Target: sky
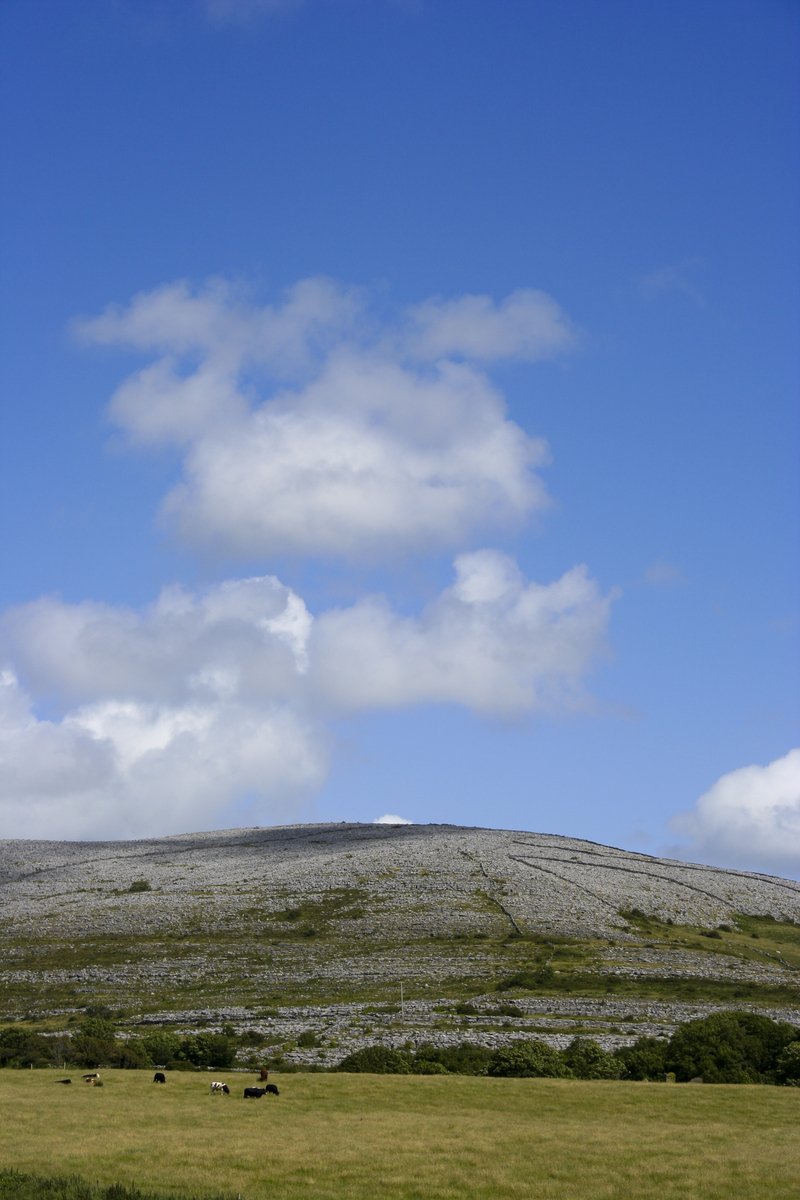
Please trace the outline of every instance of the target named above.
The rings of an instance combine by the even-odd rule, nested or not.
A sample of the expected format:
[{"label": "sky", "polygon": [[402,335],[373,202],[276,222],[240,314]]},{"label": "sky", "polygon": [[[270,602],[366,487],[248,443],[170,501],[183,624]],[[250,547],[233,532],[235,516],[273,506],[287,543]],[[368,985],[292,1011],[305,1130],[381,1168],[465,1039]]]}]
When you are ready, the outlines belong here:
[{"label": "sky", "polygon": [[792,0],[31,0],[6,0],[0,8],[2,98],[0,459],[0,837],[94,840],[315,821],[446,823],[562,834],[652,854],[800,878],[800,513],[799,6]]}]

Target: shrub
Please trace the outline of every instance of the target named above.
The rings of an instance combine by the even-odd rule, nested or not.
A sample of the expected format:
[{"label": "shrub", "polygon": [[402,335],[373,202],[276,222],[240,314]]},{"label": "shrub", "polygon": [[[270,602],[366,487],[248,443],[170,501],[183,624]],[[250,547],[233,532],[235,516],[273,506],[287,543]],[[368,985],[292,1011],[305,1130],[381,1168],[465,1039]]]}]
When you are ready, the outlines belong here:
[{"label": "shrub", "polygon": [[145,1034],[140,1041],[153,1064],[166,1064],[176,1057],[181,1040],[178,1034],[167,1030],[159,1030]]},{"label": "shrub", "polygon": [[469,1043],[461,1043],[457,1045],[439,1047],[424,1043],[418,1047],[414,1060],[428,1063],[435,1062],[440,1063],[447,1073],[467,1075],[485,1075],[493,1052],[489,1048]]},{"label": "shrub", "polygon": [[50,1066],[52,1062],[52,1050],[49,1040],[40,1035],[24,1029],[7,1028],[0,1033],[0,1067],[28,1067],[32,1064],[36,1067]]},{"label": "shrub", "polygon": [[320,1039],[313,1030],[306,1030],[297,1036],[297,1046],[303,1048],[312,1048],[319,1047],[321,1043]]},{"label": "shrub", "polygon": [[594,1040],[576,1037],[563,1053],[563,1059],[574,1075],[581,1079],[619,1079],[624,1070],[624,1065],[621,1059],[604,1049]]},{"label": "shrub", "polygon": [[492,1054],[487,1067],[487,1074],[492,1076],[537,1077],[569,1077],[572,1073],[561,1055],[555,1050],[543,1042],[532,1040],[499,1049]]},{"label": "shrub", "polygon": [[378,1045],[365,1047],[349,1055],[334,1068],[339,1071],[387,1074],[406,1074],[410,1072],[410,1059],[408,1054],[391,1048]]},{"label": "shrub", "polygon": [[187,1035],[181,1039],[175,1055],[176,1059],[186,1061],[195,1066],[223,1069],[232,1066],[235,1056],[236,1042],[222,1034],[205,1033]]},{"label": "shrub", "polygon": [[783,1085],[800,1087],[800,1041],[793,1041],[785,1046],[778,1058],[775,1071],[775,1081]]},{"label": "shrub", "polygon": [[686,1023],[675,1032],[669,1042],[666,1058],[666,1070],[673,1071],[680,1082],[700,1076],[708,1083],[752,1083],[773,1081],[781,1054],[791,1042],[797,1040],[798,1031],[789,1024],[776,1022],[761,1014],[731,1011],[718,1013]]},{"label": "shrub", "polygon": [[131,883],[128,889],[129,893],[134,893],[147,892],[152,890],[151,885],[147,879],[141,879],[140,880],[136,880]]},{"label": "shrub", "polygon": [[666,1073],[667,1041],[651,1036],[645,1036],[638,1039],[633,1045],[619,1049],[616,1054],[623,1064],[625,1078],[635,1080],[663,1081]]},{"label": "shrub", "polygon": [[411,1073],[421,1075],[447,1075],[449,1073],[445,1065],[441,1062],[433,1060],[415,1057],[411,1065]]}]

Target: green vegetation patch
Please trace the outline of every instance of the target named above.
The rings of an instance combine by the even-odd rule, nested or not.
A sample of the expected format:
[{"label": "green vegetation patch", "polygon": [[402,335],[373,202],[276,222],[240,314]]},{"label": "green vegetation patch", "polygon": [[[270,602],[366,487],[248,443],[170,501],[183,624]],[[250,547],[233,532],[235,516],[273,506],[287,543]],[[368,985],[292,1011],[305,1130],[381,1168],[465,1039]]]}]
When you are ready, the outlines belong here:
[{"label": "green vegetation patch", "polygon": [[[276,1076],[281,1096],[252,1101],[241,1099],[246,1077],[225,1071],[216,1076],[233,1087],[230,1097],[211,1097],[206,1074],[169,1073],[165,1087],[152,1084],[152,1071],[103,1072],[104,1088],[58,1087],[54,1071],[0,1071],[0,1109],[14,1117],[0,1128],[0,1163],[27,1176],[81,1176],[98,1189],[115,1186],[174,1200],[240,1195],[248,1200],[418,1200],[521,1200],[534,1194],[541,1200],[628,1196],[641,1200],[731,1200],[796,1200],[797,1088],[671,1086],[644,1083],[440,1075],[304,1074]],[[62,1197],[58,1200],[135,1200],[121,1192],[109,1197],[99,1190],[94,1196]]]}]

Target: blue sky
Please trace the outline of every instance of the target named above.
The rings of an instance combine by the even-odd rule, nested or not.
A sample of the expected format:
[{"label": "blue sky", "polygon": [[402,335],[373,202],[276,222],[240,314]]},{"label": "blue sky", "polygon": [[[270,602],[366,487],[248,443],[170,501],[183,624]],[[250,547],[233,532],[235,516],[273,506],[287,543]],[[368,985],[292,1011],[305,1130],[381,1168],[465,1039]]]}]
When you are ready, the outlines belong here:
[{"label": "blue sky", "polygon": [[798,357],[798,5],[785,1],[398,0],[7,0],[0,11],[4,178],[0,443],[0,837],[131,837],[246,824],[398,818],[555,832],[706,862],[800,876]]}]

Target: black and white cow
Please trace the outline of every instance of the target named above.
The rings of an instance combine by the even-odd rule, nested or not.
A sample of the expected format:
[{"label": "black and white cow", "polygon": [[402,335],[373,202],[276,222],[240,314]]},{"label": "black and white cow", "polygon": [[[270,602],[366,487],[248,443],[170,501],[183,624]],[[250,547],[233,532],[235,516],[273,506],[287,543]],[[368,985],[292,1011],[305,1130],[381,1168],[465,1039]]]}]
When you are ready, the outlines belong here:
[{"label": "black and white cow", "polygon": [[226,1083],[218,1081],[212,1081],[210,1085],[210,1090],[211,1094],[221,1094],[230,1095],[230,1088]]}]

